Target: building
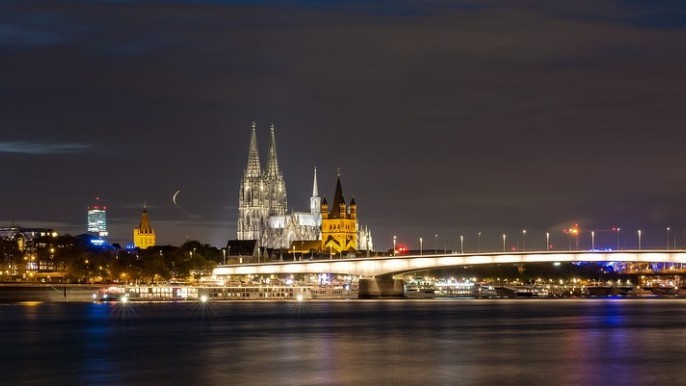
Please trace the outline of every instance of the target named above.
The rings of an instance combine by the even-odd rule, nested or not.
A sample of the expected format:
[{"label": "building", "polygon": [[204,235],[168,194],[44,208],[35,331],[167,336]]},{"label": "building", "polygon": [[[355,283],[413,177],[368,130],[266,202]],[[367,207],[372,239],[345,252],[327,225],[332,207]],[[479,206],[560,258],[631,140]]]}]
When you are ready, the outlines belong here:
[{"label": "building", "polygon": [[318,195],[316,168],[314,173],[313,192],[310,201],[310,212],[288,212],[286,186],[284,178],[279,166],[276,148],[275,129],[273,123],[270,128],[270,140],[266,168],[262,170],[257,144],[255,122],[252,126],[247,166],[242,177],[239,193],[239,203],[238,207],[239,215],[237,223],[237,240],[257,240],[257,250],[264,249],[288,249],[294,241],[320,240],[320,228],[321,224],[320,207],[320,199]]},{"label": "building", "polygon": [[88,207],[87,220],[87,231],[95,234],[100,237],[108,237],[106,215],[106,207],[99,204],[99,197],[96,197],[96,203],[93,205]]},{"label": "building", "polygon": [[145,249],[149,247],[155,246],[156,242],[156,235],[154,229],[150,226],[149,216],[147,212],[147,206],[145,203],[142,211],[141,216],[140,222],[138,228],[134,228],[133,233],[134,247],[141,249]]},{"label": "building", "polygon": [[334,196],[334,200],[330,212],[328,204],[325,198],[321,204],[321,212],[322,218],[321,223],[322,245],[323,251],[331,253],[354,252],[358,250],[358,241],[359,233],[357,215],[357,206],[354,197],[347,206],[343,196],[339,173],[337,177],[337,182]]}]

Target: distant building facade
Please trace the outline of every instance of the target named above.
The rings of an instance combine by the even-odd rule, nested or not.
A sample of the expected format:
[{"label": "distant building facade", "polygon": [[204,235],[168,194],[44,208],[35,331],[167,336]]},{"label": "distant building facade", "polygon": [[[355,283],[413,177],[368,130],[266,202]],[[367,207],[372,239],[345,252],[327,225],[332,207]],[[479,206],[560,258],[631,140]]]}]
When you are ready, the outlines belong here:
[{"label": "distant building facade", "polygon": [[96,203],[93,205],[88,207],[87,218],[87,231],[94,234],[98,235],[100,237],[108,237],[106,214],[106,207],[99,204],[99,197],[96,197]]},{"label": "distant building facade", "polygon": [[144,204],[144,207],[142,211],[139,226],[133,230],[133,234],[134,246],[140,249],[145,249],[156,245],[156,235],[154,229],[151,227],[149,217],[147,210],[147,205]]}]

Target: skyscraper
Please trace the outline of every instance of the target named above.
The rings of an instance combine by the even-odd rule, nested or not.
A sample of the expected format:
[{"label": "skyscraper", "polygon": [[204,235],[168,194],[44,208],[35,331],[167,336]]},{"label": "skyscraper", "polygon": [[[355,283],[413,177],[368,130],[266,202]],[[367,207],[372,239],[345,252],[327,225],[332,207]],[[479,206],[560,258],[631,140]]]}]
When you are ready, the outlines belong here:
[{"label": "skyscraper", "polygon": [[99,197],[96,197],[96,201],[94,205],[88,207],[87,222],[87,231],[96,234],[101,237],[108,237],[106,215],[106,207],[99,204]]}]

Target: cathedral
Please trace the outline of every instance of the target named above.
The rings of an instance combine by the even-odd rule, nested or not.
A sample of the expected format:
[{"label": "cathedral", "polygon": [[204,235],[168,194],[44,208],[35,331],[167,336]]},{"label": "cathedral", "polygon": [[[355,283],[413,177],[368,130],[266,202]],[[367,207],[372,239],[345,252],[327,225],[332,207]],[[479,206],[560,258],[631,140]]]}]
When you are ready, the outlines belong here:
[{"label": "cathedral", "polygon": [[[247,167],[241,180],[238,207],[237,240],[257,240],[257,249],[288,249],[297,244],[316,245],[319,251],[331,250],[336,251],[372,250],[371,232],[365,227],[361,232],[358,228],[356,211],[357,207],[353,199],[350,205],[346,207],[345,202],[341,206],[342,194],[339,176],[331,215],[328,211],[328,205],[319,198],[316,167],[314,171],[313,184],[309,212],[288,211],[287,202],[286,184],[278,162],[275,139],[274,124],[270,128],[270,139],[267,157],[266,168],[262,170],[258,149],[256,135],[256,124],[252,123]],[[323,217],[327,219],[325,229],[322,227]],[[322,208],[328,213],[322,215]]]},{"label": "cathedral", "polygon": [[258,248],[283,249],[288,249],[293,241],[308,240],[320,240],[320,232],[321,218],[315,168],[312,197],[310,199],[310,212],[287,212],[287,196],[285,182],[278,163],[275,140],[274,125],[270,126],[270,140],[266,168],[262,171],[257,145],[255,124],[253,121],[249,148],[248,163],[241,181],[239,196],[239,216],[237,226],[237,240],[257,240]]}]

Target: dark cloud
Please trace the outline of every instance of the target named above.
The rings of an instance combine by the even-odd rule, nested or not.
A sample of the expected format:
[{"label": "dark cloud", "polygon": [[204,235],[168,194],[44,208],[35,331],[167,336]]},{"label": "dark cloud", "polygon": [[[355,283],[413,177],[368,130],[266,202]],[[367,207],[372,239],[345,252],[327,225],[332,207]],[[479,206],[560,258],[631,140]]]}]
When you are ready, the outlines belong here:
[{"label": "dark cloud", "polygon": [[[682,66],[686,59],[684,5],[675,1],[581,1],[568,4],[537,1],[435,1],[431,2],[301,1],[88,1],[0,2],[0,126],[4,148],[71,151],[67,157],[47,153],[18,154],[0,153],[2,162],[20,162],[23,168],[8,170],[8,180],[22,180],[29,169],[56,192],[48,201],[39,192],[33,197],[17,185],[0,191],[0,220],[65,223],[78,230],[85,221],[84,209],[97,194],[107,201],[115,224],[114,237],[128,240],[140,214],[134,203],[148,201],[161,242],[174,243],[187,236],[218,245],[234,235],[238,186],[247,158],[250,121],[258,123],[258,142],[265,158],[269,123],[275,123],[281,168],[285,174],[291,209],[307,209],[314,165],[319,168],[319,193],[332,196],[337,168],[341,167],[344,193],[360,205],[361,223],[370,226],[380,249],[388,247],[393,234],[410,242],[439,233],[446,242],[462,232],[471,241],[481,231],[484,246],[499,247],[502,233],[513,235],[528,227],[532,240],[548,231],[559,237],[563,224],[578,222],[587,230],[617,225],[645,229],[646,246],[651,235],[661,241],[664,226],[686,229],[681,202],[686,190],[682,175],[686,86]],[[176,190],[183,189],[183,208],[198,217],[189,219],[170,202]],[[59,147],[67,144],[89,144],[90,148]],[[51,173],[40,173],[49,163]]]},{"label": "dark cloud", "polygon": [[49,154],[59,154],[80,153],[91,148],[88,144],[70,143],[45,143],[22,141],[11,141],[9,142],[0,142],[0,153],[40,154],[42,155]]}]

